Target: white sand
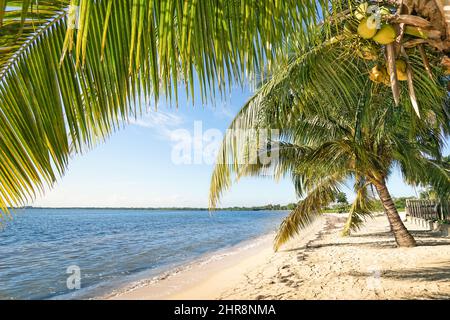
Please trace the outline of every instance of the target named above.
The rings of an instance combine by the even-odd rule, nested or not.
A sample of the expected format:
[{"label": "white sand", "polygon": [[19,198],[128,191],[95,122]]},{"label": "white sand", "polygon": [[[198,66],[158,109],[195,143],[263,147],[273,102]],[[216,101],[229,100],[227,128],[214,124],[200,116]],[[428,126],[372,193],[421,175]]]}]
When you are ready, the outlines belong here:
[{"label": "white sand", "polygon": [[217,260],[194,264],[189,268],[155,283],[147,283],[133,290],[126,290],[109,298],[116,299],[413,299],[450,298],[450,238],[444,238],[435,233],[426,231],[417,226],[406,223],[420,245],[414,248],[396,248],[385,217],[379,216],[369,220],[364,228],[350,237],[341,237],[340,234],[345,218],[334,215],[326,215],[315,222],[299,236],[291,241],[276,254],[272,249],[273,235],[267,236],[233,253],[228,254]]}]

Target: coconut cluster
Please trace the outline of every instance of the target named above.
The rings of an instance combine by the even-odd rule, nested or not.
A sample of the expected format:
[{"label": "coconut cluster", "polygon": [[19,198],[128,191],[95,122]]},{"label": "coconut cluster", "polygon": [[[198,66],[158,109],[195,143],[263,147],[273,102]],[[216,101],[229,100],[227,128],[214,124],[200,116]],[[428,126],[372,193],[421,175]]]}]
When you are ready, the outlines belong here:
[{"label": "coconut cluster", "polygon": [[[358,35],[365,39],[370,39],[374,41],[379,44],[386,45],[391,43],[395,41],[397,35],[395,28],[391,24],[387,23],[383,23],[379,22],[381,24],[379,29],[376,19],[376,15],[369,15],[367,11],[369,5],[367,2],[359,5],[355,13],[355,18],[359,20],[357,31]],[[391,14],[390,10],[385,7],[380,7],[379,12],[381,17]]]},{"label": "coconut cluster", "polygon": [[[386,66],[387,65],[376,65],[371,69],[369,73],[369,77],[373,82],[380,83],[390,86],[390,73]],[[405,61],[401,59],[396,59],[396,65],[397,79],[400,81],[407,81],[407,65]]]},{"label": "coconut cluster", "polygon": [[[349,33],[356,30],[358,35],[362,38],[368,40],[356,50],[356,54],[363,59],[375,61],[379,60],[379,50],[378,45],[388,45],[395,41],[397,36],[396,30],[392,24],[376,20],[377,16],[369,11],[369,3],[366,2],[359,5],[354,12],[354,19],[348,21],[344,27],[344,33]],[[390,86],[390,73],[384,62],[376,64],[369,72],[369,78],[374,82]],[[405,61],[401,59],[396,59],[396,66],[397,80],[402,81],[407,80],[407,65]],[[377,9],[379,14],[378,16],[381,20],[392,13],[388,8],[382,6]]]}]

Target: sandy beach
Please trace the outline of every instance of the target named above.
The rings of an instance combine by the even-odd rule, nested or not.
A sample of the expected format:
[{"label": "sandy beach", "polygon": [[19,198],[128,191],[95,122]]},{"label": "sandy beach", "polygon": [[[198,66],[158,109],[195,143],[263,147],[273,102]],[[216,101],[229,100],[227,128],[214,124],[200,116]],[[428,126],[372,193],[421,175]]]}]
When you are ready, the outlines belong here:
[{"label": "sandy beach", "polygon": [[406,225],[418,241],[418,246],[414,248],[397,248],[390,232],[386,217],[381,215],[369,220],[364,228],[348,237],[341,237],[340,232],[345,221],[345,216],[328,214],[319,219],[276,253],[272,249],[273,234],[267,235],[230,252],[202,262],[193,263],[190,267],[168,275],[157,281],[146,281],[131,285],[103,298],[114,299],[421,299],[450,298],[450,239],[407,222]]}]

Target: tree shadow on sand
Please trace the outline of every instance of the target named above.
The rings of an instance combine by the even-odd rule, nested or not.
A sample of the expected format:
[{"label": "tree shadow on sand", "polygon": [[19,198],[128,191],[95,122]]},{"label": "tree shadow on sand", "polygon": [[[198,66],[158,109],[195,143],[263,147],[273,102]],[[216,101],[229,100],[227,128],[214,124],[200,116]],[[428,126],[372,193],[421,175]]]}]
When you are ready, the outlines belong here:
[{"label": "tree shadow on sand", "polygon": [[[404,281],[428,281],[450,282],[450,261],[441,263],[439,266],[433,267],[421,267],[408,269],[390,270],[383,270],[380,275],[382,279],[383,278]],[[355,277],[368,278],[374,275],[370,272],[361,272],[356,271],[346,274]]]},{"label": "tree shadow on sand", "polygon": [[[298,251],[308,249],[312,249],[330,247],[345,247],[362,248],[385,249],[397,248],[392,232],[379,232],[377,233],[369,233],[352,235],[347,238],[352,239],[352,238],[367,239],[367,241],[361,242],[341,242],[319,243],[314,243],[314,241],[304,246],[280,251],[289,252]],[[439,235],[439,233],[428,231],[418,230],[410,232],[416,240],[418,246],[422,247],[433,246],[450,246],[450,239]],[[389,240],[384,240],[380,241],[377,239],[385,239],[389,237]]]},{"label": "tree shadow on sand", "polygon": [[[440,233],[435,231],[421,230],[408,230],[411,234],[416,240],[419,238],[439,238],[441,237]],[[393,234],[389,231],[385,231],[387,232],[364,233],[358,234],[354,234],[350,235],[350,238],[363,238],[367,237],[380,238],[390,238],[394,239]]]},{"label": "tree shadow on sand", "polygon": [[[435,282],[439,283],[442,287],[442,285],[448,289],[439,289],[436,291],[425,289],[420,292],[414,293],[410,292],[403,297],[398,298],[401,299],[450,299],[450,295],[448,288],[450,285],[450,261],[444,262],[437,266],[433,267],[422,267],[406,269],[392,270],[382,270],[380,276],[381,278],[405,282],[417,281],[430,283]],[[360,278],[367,279],[374,276],[369,272],[359,272],[355,271],[353,272],[347,273],[347,275]],[[445,292],[439,292],[439,290],[443,290]]]}]

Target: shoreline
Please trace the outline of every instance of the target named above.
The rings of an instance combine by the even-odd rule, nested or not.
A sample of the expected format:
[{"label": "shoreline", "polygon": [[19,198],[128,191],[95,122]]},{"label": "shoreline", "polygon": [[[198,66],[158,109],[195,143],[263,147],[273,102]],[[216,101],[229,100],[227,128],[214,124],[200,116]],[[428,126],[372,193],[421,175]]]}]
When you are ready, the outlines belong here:
[{"label": "shoreline", "polygon": [[246,299],[250,300],[271,299],[423,299],[450,298],[450,239],[407,222],[405,224],[417,240],[418,246],[413,248],[397,248],[385,216],[377,215],[367,221],[366,225],[348,237],[341,237],[340,232],[345,222],[345,217],[337,214],[326,214],[315,221],[276,253],[272,250],[273,234],[263,236],[259,241],[237,251],[232,251],[220,258],[203,262],[194,262],[189,268],[183,269],[155,282],[142,282],[140,286],[121,291],[102,298],[115,299],[187,299],[191,300],[204,299]]},{"label": "shoreline", "polygon": [[[193,300],[220,299],[220,292],[230,289],[245,279],[245,273],[267,262],[274,253],[273,248],[273,242],[276,232],[272,232],[253,239],[247,240],[231,247],[213,252],[195,260],[169,270],[151,278],[143,279],[126,285],[96,299],[107,299],[140,300],[151,299],[184,300],[188,299]],[[324,225],[325,219],[320,217],[304,230],[302,238],[298,240],[306,244],[314,238]]]},{"label": "shoreline", "polygon": [[[271,233],[262,235],[252,239],[245,240],[237,244],[211,252],[205,254],[190,261],[183,262],[178,265],[166,268],[150,277],[146,276],[139,277],[123,285],[119,286],[111,292],[96,297],[93,299],[126,299],[129,294],[134,295],[134,291],[154,286],[160,288],[159,283],[163,283],[172,282],[173,277],[177,278],[179,274],[184,275],[193,269],[195,270],[200,267],[212,264],[226,260],[233,256],[239,255],[241,252],[257,246],[261,245],[261,242],[266,242],[269,237],[273,237],[275,233],[271,232]],[[171,290],[169,289],[163,292],[159,291],[151,299],[159,299],[163,296],[170,294]]]},{"label": "shoreline", "polygon": [[[210,274],[212,269],[216,270],[224,268],[230,267],[233,262],[244,257],[249,253],[259,253],[261,249],[265,249],[271,242],[276,233],[271,232],[255,238],[243,241],[230,247],[225,248],[205,254],[190,261],[169,268],[150,277],[143,277],[121,286],[111,292],[93,299],[105,299],[109,300],[122,299],[135,299],[139,300],[146,299],[172,299],[172,295],[183,292],[192,286],[198,284],[202,281],[205,274]],[[198,298],[202,300],[208,298]]]}]

